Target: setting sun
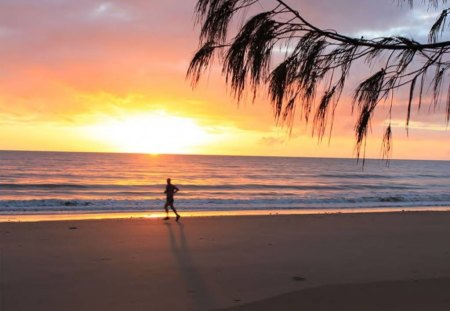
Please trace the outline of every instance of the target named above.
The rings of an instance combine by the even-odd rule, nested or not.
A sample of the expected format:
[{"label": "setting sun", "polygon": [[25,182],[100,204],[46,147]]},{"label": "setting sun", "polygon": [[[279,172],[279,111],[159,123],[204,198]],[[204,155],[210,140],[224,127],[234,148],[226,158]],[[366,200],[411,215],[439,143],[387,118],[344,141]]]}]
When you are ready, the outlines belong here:
[{"label": "setting sun", "polygon": [[182,117],[168,115],[164,112],[156,112],[150,114],[130,116],[119,118],[109,119],[98,124],[88,127],[89,134],[116,147],[123,152],[129,152],[150,153],[154,154],[163,153],[187,153],[192,151],[192,148],[205,144],[208,140],[208,133],[193,119]]}]

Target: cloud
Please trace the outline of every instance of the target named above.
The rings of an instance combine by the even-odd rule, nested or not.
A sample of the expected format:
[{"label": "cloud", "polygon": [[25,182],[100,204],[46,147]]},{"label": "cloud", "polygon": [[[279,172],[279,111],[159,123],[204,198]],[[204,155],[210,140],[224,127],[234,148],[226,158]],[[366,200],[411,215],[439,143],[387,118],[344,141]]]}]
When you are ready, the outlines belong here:
[{"label": "cloud", "polygon": [[[425,131],[444,132],[448,132],[448,127],[446,124],[440,123],[433,123],[429,122],[425,123],[425,122],[410,121],[408,128],[411,129],[421,130]],[[404,120],[399,120],[396,119],[392,120],[391,125],[394,128],[406,128],[406,121]],[[386,122],[387,126],[388,122]]]},{"label": "cloud", "polygon": [[91,16],[94,18],[111,18],[119,20],[129,21],[132,20],[132,15],[128,12],[122,8],[110,2],[103,2],[99,4],[91,11]]},{"label": "cloud", "polygon": [[428,10],[415,8],[415,9],[407,12],[390,21],[385,25],[369,28],[365,27],[362,29],[357,31],[353,34],[355,37],[359,37],[363,36],[368,39],[373,38],[377,38],[391,36],[401,36],[414,39],[415,41],[422,42],[427,42],[428,38],[428,34],[432,26],[440,14],[440,12],[431,12]]},{"label": "cloud", "polygon": [[270,146],[284,144],[286,140],[285,138],[268,136],[269,137],[262,137],[259,142],[261,144],[268,146]]}]

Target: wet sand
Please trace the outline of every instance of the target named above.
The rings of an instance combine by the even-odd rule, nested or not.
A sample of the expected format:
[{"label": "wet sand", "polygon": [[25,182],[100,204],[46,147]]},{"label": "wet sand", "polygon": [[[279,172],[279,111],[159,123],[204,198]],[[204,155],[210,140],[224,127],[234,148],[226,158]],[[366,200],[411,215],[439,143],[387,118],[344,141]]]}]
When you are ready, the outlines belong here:
[{"label": "wet sand", "polygon": [[179,224],[174,221],[164,222],[160,219],[122,219],[13,223],[0,223],[0,311],[21,310],[209,310],[214,309],[249,310],[450,310],[450,238],[450,212],[407,212],[402,213],[262,216],[199,217],[183,218]]}]

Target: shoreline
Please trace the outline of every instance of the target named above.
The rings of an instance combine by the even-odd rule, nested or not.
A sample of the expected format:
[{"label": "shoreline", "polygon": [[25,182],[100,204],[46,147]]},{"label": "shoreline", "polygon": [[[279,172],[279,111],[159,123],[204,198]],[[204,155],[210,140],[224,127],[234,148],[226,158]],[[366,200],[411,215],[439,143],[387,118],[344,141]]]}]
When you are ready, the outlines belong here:
[{"label": "shoreline", "polygon": [[[289,215],[317,215],[340,214],[361,214],[384,213],[448,212],[450,212],[450,206],[430,207],[412,207],[372,208],[324,209],[294,209],[290,210],[284,209],[258,210],[241,210],[219,211],[200,211],[178,210],[182,217],[218,217],[241,216],[266,216]],[[55,221],[78,220],[127,219],[142,219],[163,218],[166,213],[153,211],[143,212],[133,212],[121,211],[113,212],[74,212],[70,213],[64,212],[42,213],[44,212],[28,213],[0,213],[0,223],[19,222],[32,222]],[[173,216],[172,211],[168,215]]]}]

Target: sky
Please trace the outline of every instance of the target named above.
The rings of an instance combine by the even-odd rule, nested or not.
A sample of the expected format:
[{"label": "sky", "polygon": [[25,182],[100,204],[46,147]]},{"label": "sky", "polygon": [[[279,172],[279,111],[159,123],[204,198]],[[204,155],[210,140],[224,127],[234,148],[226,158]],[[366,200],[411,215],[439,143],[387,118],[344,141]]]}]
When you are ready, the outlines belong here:
[{"label": "sky", "polygon": [[[353,131],[356,116],[351,114],[350,95],[345,95],[338,109],[331,139],[326,138],[320,143],[311,134],[311,128],[296,119],[292,131],[276,123],[268,99],[262,95],[253,103],[248,97],[238,104],[229,91],[217,66],[208,71],[197,88],[193,89],[185,76],[189,62],[198,46],[198,26],[193,25],[194,0],[137,0],[115,1],[81,0],[0,0],[0,150],[32,150],[166,153],[280,156],[333,157],[355,157],[355,139]],[[323,28],[331,28],[350,35],[370,37],[397,34],[423,40],[439,11],[418,5],[411,9],[392,0],[315,0],[289,0],[308,20]],[[444,109],[413,111],[409,134],[405,130],[406,96],[400,96],[394,107],[393,136],[394,140],[392,158],[423,159],[450,159],[450,137],[445,120]],[[387,107],[380,107],[372,123],[367,144],[366,157],[381,158],[381,134],[386,126]],[[351,74],[351,81],[357,81],[362,72],[355,68]],[[270,0],[261,0],[261,10],[270,6]]]}]

